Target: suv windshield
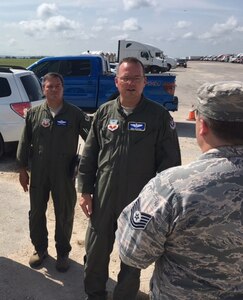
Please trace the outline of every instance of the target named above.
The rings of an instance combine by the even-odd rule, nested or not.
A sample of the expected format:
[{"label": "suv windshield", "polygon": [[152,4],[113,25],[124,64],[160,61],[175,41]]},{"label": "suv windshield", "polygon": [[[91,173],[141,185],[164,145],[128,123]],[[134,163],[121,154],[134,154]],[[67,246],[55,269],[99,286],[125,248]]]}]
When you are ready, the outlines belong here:
[{"label": "suv windshield", "polygon": [[35,76],[29,75],[24,75],[26,76],[21,76],[21,78],[20,78],[25,89],[29,99],[31,102],[36,101],[43,99],[43,94],[40,82],[38,80]]}]

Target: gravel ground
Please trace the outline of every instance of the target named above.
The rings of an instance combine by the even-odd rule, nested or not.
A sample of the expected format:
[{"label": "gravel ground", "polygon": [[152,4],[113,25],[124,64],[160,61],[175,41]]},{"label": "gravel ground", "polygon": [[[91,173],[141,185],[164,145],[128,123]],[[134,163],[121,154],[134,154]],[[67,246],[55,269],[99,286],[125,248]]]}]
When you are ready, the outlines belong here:
[{"label": "gravel ground", "polygon": [[[50,200],[47,215],[50,245],[48,250],[50,255],[41,268],[37,270],[32,270],[28,265],[28,261],[29,257],[32,253],[33,249],[29,239],[28,226],[28,220],[29,198],[27,193],[24,193],[18,182],[18,176],[15,163],[13,157],[6,157],[1,161],[0,168],[0,189],[1,193],[0,212],[0,221],[1,225],[0,230],[0,267],[3,272],[1,272],[0,289],[0,300],[7,300],[74,300],[85,300],[83,284],[83,272],[84,238],[87,224],[87,220],[77,204],[72,240],[71,267],[67,274],[60,274],[55,269],[55,263],[56,255],[53,238],[54,232],[54,216],[52,202]],[[187,163],[200,153],[195,141],[194,134],[194,122],[186,122],[177,122],[179,137],[182,153],[183,163]],[[110,278],[108,284],[108,290],[111,292],[115,284],[120,263],[115,245],[111,258],[110,267]],[[142,271],[139,300],[143,300],[148,299],[149,281],[153,269],[153,265],[147,269]],[[176,113],[173,113],[176,121]]]},{"label": "gravel ground", "polygon": [[[83,274],[84,237],[87,224],[87,221],[77,204],[76,214],[72,239],[71,267],[67,274],[59,274],[55,269],[55,262],[56,256],[53,237],[54,233],[54,218],[52,202],[50,201],[47,213],[49,236],[50,241],[49,256],[40,269],[36,270],[29,268],[28,263],[29,257],[32,253],[33,249],[29,239],[28,224],[28,219],[29,201],[28,194],[24,193],[19,184],[14,158],[10,156],[6,156],[0,163],[0,242],[0,300],[84,300]],[[203,83],[207,81],[225,80],[226,79],[243,81],[243,65],[238,65],[223,63],[197,62],[188,62],[188,69],[178,68],[172,71],[177,74],[177,83],[176,94],[179,99],[179,111],[171,114],[176,122],[177,126],[182,156],[182,163],[185,164],[195,159],[201,154],[195,139],[194,126],[195,122],[187,120],[191,106],[195,103],[197,88]],[[111,257],[110,268],[110,278],[108,284],[108,290],[111,292],[116,282],[116,278],[119,267],[119,260],[115,246]],[[153,265],[147,269],[142,271],[141,284],[140,288],[141,292],[138,299],[143,300],[148,299],[147,295],[148,291],[149,281],[153,267]]]}]

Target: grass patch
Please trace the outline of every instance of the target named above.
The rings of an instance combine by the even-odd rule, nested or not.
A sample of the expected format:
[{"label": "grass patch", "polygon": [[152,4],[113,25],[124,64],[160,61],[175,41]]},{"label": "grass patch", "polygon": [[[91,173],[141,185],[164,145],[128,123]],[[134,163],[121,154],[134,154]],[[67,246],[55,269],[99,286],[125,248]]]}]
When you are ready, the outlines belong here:
[{"label": "grass patch", "polygon": [[12,66],[20,66],[25,68],[29,66],[33,63],[40,59],[34,58],[0,58],[0,67],[1,65]]}]

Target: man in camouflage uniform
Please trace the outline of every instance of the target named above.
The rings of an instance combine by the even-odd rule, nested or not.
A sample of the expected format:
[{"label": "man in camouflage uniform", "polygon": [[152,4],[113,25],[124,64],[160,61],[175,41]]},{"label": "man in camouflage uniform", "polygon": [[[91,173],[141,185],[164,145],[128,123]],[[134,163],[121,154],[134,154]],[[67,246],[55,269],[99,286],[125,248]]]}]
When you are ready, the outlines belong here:
[{"label": "man in camouflage uniform", "polygon": [[196,117],[196,135],[198,143],[203,153],[198,160],[188,165],[172,168],[164,171],[159,174],[147,184],[137,198],[123,210],[118,220],[117,240],[119,244],[120,257],[124,263],[139,268],[146,268],[155,261],[155,267],[151,283],[151,290],[150,297],[155,300],[174,299],[184,300],[217,299],[243,299],[243,82],[220,82],[213,84],[206,84],[198,89],[198,103]]}]

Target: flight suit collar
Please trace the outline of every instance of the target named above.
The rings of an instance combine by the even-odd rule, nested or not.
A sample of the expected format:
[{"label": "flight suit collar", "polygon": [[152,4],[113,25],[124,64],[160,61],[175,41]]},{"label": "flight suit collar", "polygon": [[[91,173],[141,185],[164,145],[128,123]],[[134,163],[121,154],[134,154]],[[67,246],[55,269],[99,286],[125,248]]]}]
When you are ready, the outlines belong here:
[{"label": "flight suit collar", "polygon": [[[63,100],[63,105],[60,111],[59,111],[58,115],[65,112],[68,108],[68,104],[64,101]],[[50,112],[47,102],[46,100],[42,105],[42,109],[46,111]]]},{"label": "flight suit collar", "polygon": [[[146,104],[145,101],[146,103],[145,99],[146,99],[142,94],[140,102],[138,104],[135,108],[133,112],[133,113],[142,111],[144,108]],[[123,115],[126,114],[123,111],[123,109],[120,102],[120,97],[118,96],[117,98],[116,105],[118,112]]]}]

